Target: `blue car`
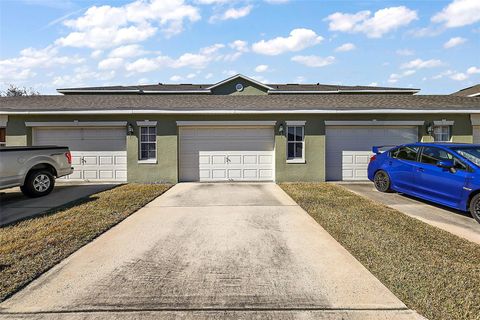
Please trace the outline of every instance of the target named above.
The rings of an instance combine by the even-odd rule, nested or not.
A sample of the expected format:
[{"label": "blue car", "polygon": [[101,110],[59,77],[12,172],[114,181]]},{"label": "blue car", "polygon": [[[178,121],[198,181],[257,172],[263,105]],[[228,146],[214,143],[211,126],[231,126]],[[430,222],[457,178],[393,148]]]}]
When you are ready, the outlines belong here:
[{"label": "blue car", "polygon": [[371,158],[368,168],[368,177],[374,184],[377,190],[383,192],[395,191],[399,192],[463,211],[469,211],[474,218],[480,223],[480,145],[472,144],[440,143],[414,143],[397,146],[384,152],[379,151],[383,147],[373,147],[374,154]]}]

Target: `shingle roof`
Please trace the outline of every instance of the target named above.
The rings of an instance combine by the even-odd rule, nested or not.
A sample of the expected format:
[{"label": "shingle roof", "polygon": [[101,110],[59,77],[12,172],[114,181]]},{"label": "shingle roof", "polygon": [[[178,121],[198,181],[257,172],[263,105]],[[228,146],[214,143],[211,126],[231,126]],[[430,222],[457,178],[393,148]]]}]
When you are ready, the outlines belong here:
[{"label": "shingle roof", "polygon": [[446,95],[378,95],[373,94],[355,95],[318,95],[299,94],[295,95],[259,95],[255,96],[241,95],[232,96],[228,95],[219,96],[215,95],[60,95],[17,97],[0,97],[0,112],[13,112],[63,111],[68,112],[75,111],[129,110],[133,112],[140,110],[149,110],[156,111],[160,110],[173,112],[178,111],[262,111],[266,112],[274,110],[279,111],[287,111],[316,110],[333,111],[350,110],[350,111],[399,109],[404,110],[465,110],[480,111],[480,98],[471,98]]},{"label": "shingle roof", "polygon": [[460,90],[451,94],[451,95],[456,96],[461,96],[468,97],[472,95],[479,94],[480,94],[480,84],[479,84],[466,88]]}]

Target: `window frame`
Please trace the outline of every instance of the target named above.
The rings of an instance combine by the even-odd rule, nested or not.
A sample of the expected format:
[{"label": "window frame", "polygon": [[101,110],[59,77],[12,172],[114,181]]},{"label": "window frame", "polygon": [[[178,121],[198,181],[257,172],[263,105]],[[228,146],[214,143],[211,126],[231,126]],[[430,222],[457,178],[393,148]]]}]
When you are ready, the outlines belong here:
[{"label": "window frame", "polygon": [[[286,129],[286,162],[289,163],[305,163],[305,124],[288,124],[287,122]],[[289,158],[288,151],[289,144],[296,144],[301,142],[302,146],[302,153],[301,157],[299,157]],[[302,140],[300,141],[295,140],[291,141],[289,141],[288,133],[289,129],[290,128],[294,128],[294,133],[296,132],[296,128],[301,128],[302,132]],[[296,137],[296,134],[294,134],[294,137]]]},{"label": "window frame", "polygon": [[[410,146],[406,145],[408,146],[401,146],[390,151],[390,157],[393,159],[404,161],[413,162],[419,162],[422,150],[420,146]],[[415,160],[408,159],[404,159],[400,158],[394,156],[394,153],[399,151],[399,150],[403,148],[413,148],[411,149],[417,148],[416,153]]]},{"label": "window frame", "polygon": [[[450,142],[451,138],[451,126],[449,125],[443,124],[433,125],[433,134],[432,132],[434,142]],[[448,132],[444,133],[443,130],[440,134],[440,136],[442,136],[446,134],[448,136],[447,140],[441,140],[443,139],[438,140],[436,139],[437,135],[437,133],[435,133],[435,129],[439,129],[437,128],[446,128]]]},{"label": "window frame", "polygon": [[457,162],[461,164],[464,168],[460,168],[454,167],[455,170],[457,170],[469,172],[469,165],[464,162],[458,157],[455,154],[448,150],[433,146],[423,146],[419,152],[417,157],[418,161],[419,164],[432,166],[437,167],[437,164],[428,163],[426,162],[422,162],[422,159],[425,149],[431,148],[434,149],[438,149],[443,151],[452,156],[452,160],[454,164]]},{"label": "window frame", "polygon": [[[157,144],[157,129],[156,125],[152,124],[143,124],[138,126],[138,163],[151,164],[156,164],[157,162],[158,153]],[[146,144],[150,144],[152,143],[156,144],[155,145],[155,158],[152,158],[142,159],[142,145]],[[149,141],[142,141],[142,128],[154,128],[155,132],[154,133],[155,138],[153,142]],[[150,136],[150,133],[147,133],[147,136]]]}]

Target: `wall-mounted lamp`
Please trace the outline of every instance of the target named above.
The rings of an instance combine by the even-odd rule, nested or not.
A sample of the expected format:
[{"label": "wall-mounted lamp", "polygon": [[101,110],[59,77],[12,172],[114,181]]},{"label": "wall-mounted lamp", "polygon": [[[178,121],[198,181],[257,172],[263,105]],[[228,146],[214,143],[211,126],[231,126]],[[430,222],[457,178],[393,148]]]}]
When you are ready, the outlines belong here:
[{"label": "wall-mounted lamp", "polygon": [[280,123],[278,127],[278,131],[280,135],[283,135],[284,133],[284,127],[283,123]]},{"label": "wall-mounted lamp", "polygon": [[128,123],[127,128],[127,135],[131,136],[132,135],[134,134],[134,129],[132,124]]},{"label": "wall-mounted lamp", "polygon": [[427,122],[426,127],[426,132],[428,135],[432,135],[434,130],[433,125],[433,123],[431,122]]}]

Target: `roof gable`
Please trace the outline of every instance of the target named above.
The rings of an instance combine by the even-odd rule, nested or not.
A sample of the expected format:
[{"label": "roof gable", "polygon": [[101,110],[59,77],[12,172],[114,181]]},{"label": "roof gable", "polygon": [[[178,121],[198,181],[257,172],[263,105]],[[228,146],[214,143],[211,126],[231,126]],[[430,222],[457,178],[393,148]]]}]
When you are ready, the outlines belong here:
[{"label": "roof gable", "polygon": [[258,81],[248,77],[240,74],[237,74],[233,76],[223,80],[207,88],[208,89],[213,89],[235,80],[242,79],[246,81],[256,85],[262,87],[267,90],[275,90],[275,89],[269,86]]}]

